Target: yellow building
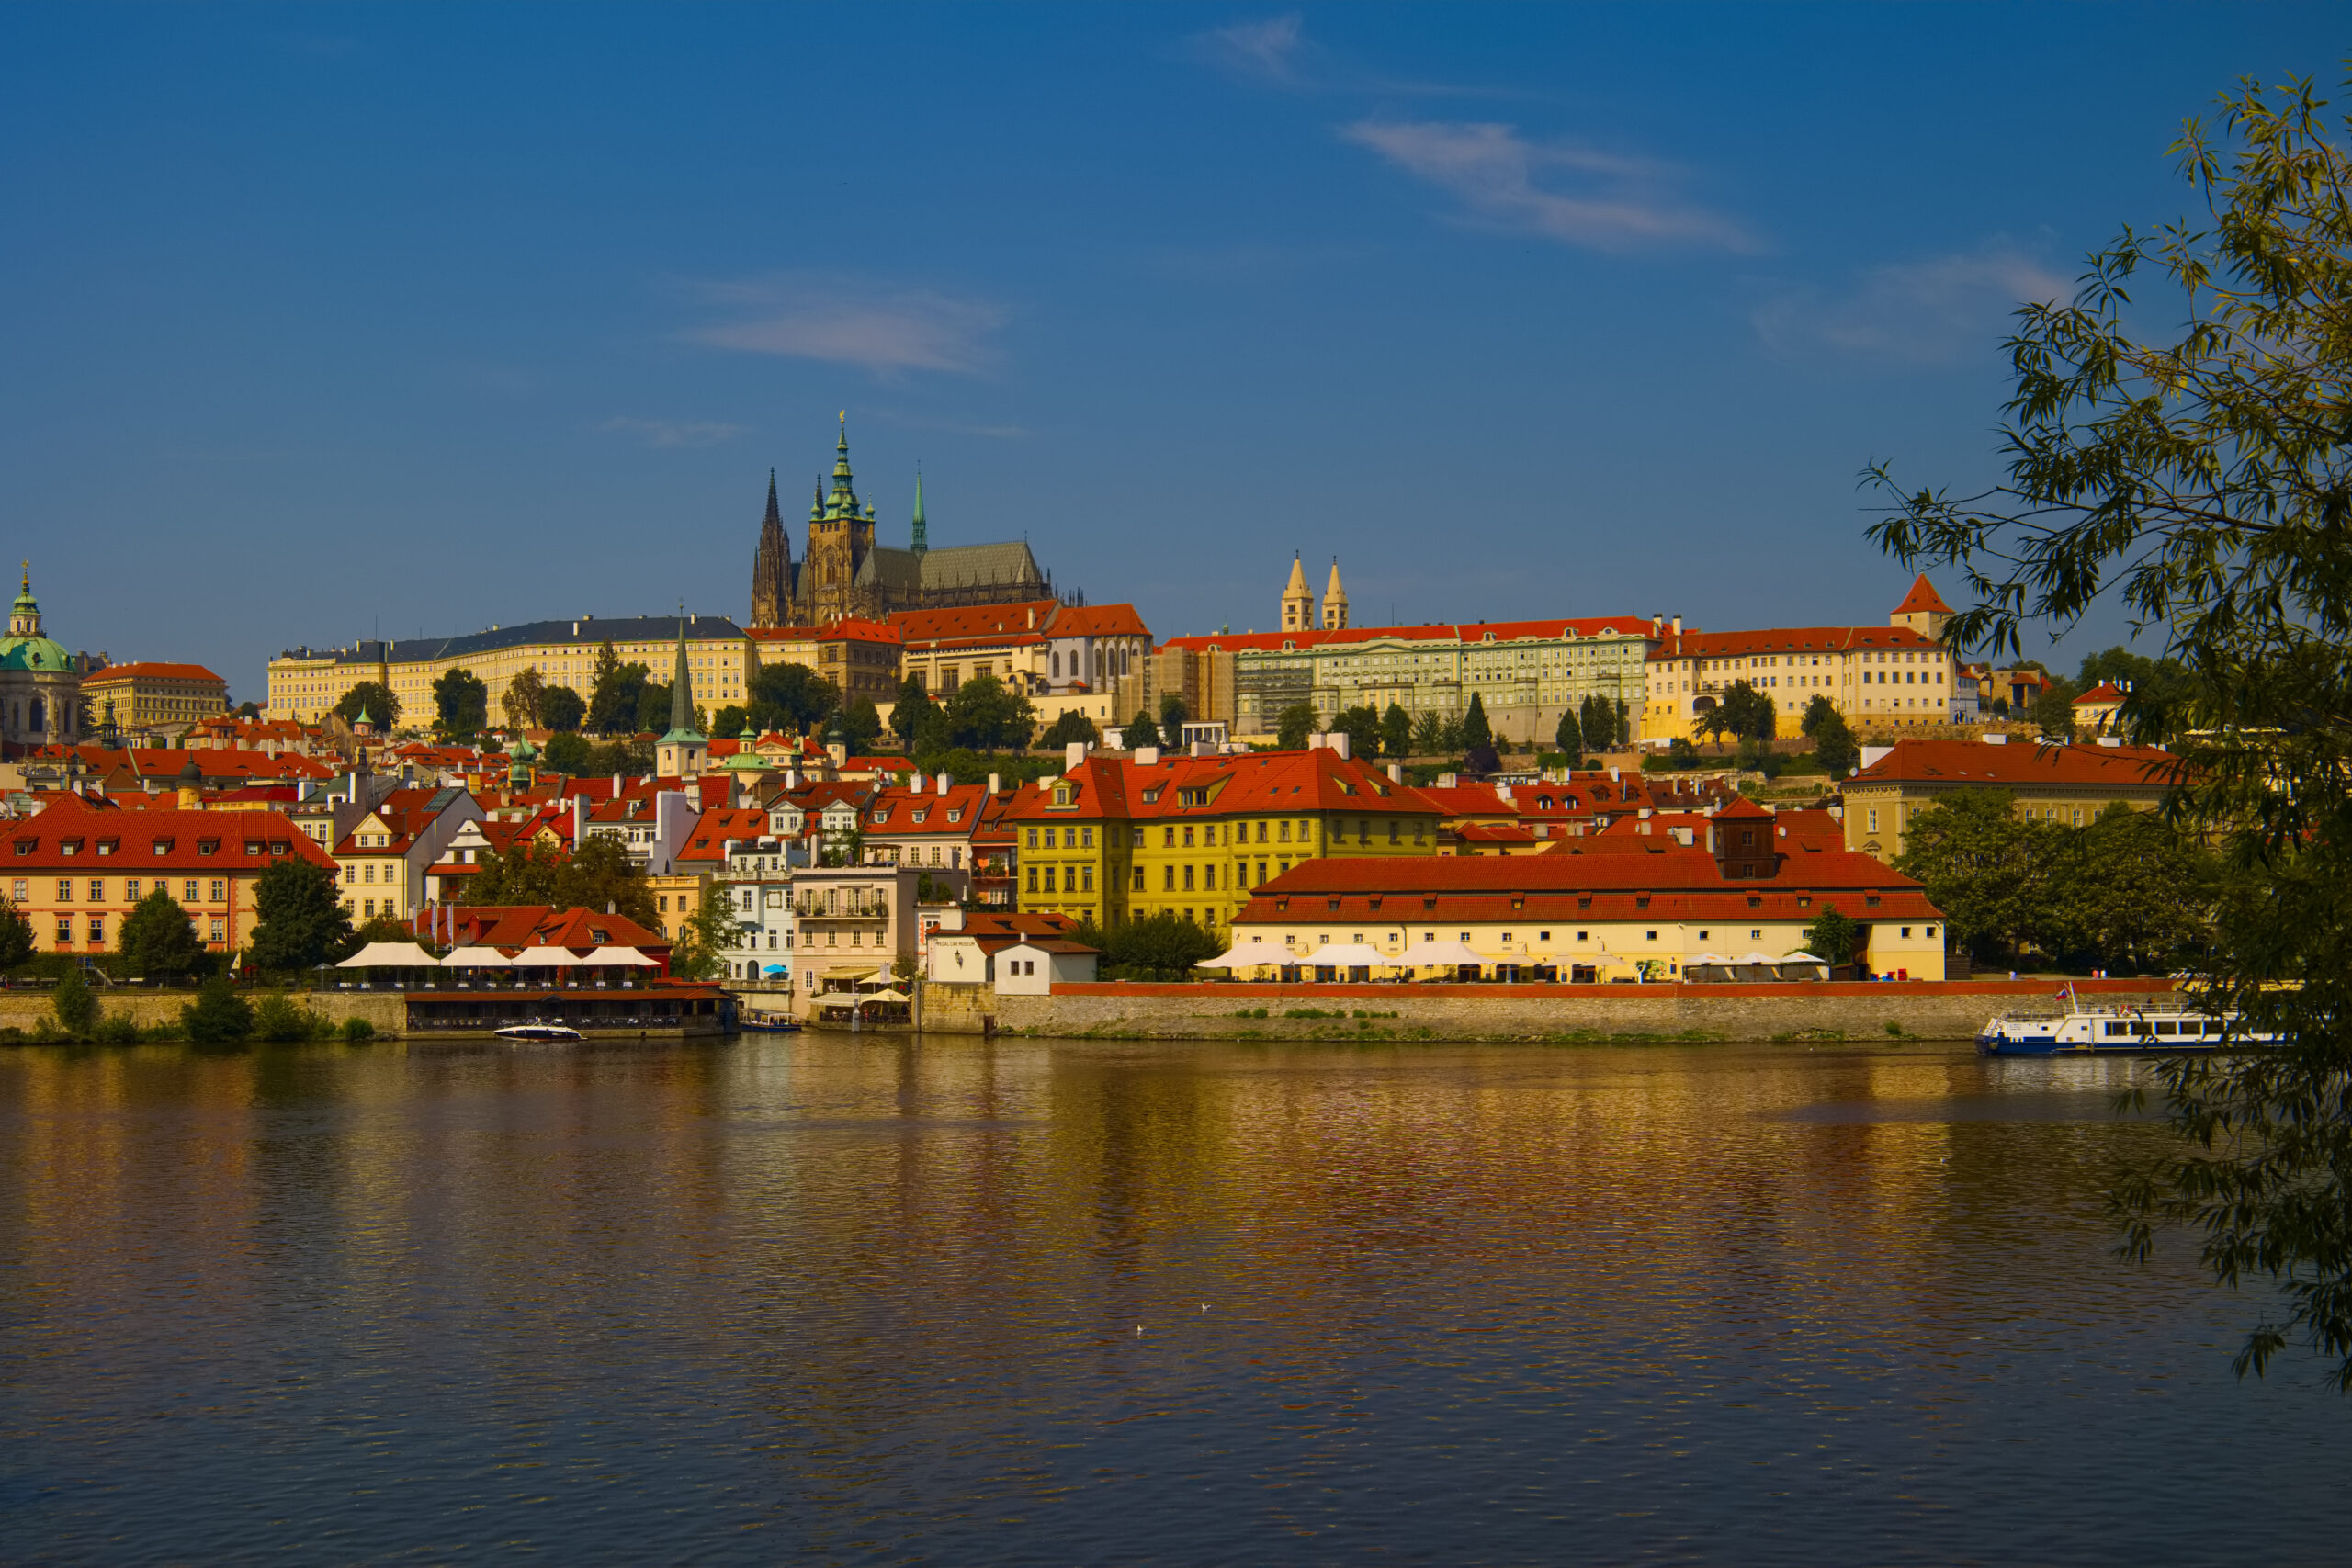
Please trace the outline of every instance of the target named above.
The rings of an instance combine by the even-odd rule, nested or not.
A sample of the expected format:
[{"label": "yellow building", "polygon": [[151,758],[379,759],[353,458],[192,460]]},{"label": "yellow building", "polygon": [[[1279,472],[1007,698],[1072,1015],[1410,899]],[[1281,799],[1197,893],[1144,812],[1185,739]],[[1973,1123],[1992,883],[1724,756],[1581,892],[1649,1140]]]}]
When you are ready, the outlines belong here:
[{"label": "yellow building", "polygon": [[1334,750],[1212,756],[1165,756],[1148,747],[1126,760],[1090,756],[1068,774],[1023,787],[1002,818],[1016,835],[1020,877],[1018,908],[1091,918],[1104,926],[1166,911],[1222,931],[1258,886],[1313,859],[1437,854],[1441,812],[1435,805],[1366,762],[1343,758]]},{"label": "yellow building", "polygon": [[84,677],[81,688],[90,730],[110,716],[118,728],[141,728],[162,725],[192,723],[227,711],[228,686],[223,679],[199,664],[136,662],[109,666]]},{"label": "yellow building", "polygon": [[1941,639],[1951,613],[1922,575],[1883,627],[1804,627],[1713,633],[1683,629],[1679,619],[1650,649],[1638,736],[1645,740],[1699,739],[1704,733],[1702,720],[1731,688],[1744,681],[1774,703],[1779,735],[1796,735],[1804,712],[1815,695],[1826,696],[1858,733],[1946,726],[1977,710],[1976,688],[1960,679],[1960,667]]},{"label": "yellow building", "polygon": [[1911,817],[1958,789],[1995,788],[2011,791],[2021,815],[2081,827],[2119,800],[2137,809],[2155,809],[2171,788],[2179,760],[2165,750],[2107,743],[2085,746],[2046,746],[1990,734],[1976,741],[1904,739],[1871,761],[1843,785],[1846,847],[1891,863],[1903,852]]},{"label": "yellow building", "polygon": [[609,642],[622,663],[644,663],[656,680],[667,679],[681,635],[686,645],[696,700],[714,707],[744,700],[745,682],[756,664],[748,635],[729,618],[692,615],[537,622],[451,638],[359,642],[343,649],[290,649],[269,661],[267,716],[315,724],[354,686],[372,681],[388,686],[401,702],[403,727],[426,726],[435,715],[434,682],[451,670],[464,668],[484,682],[491,719],[498,720],[508,682],[535,667],[546,686],[569,686],[585,701],[593,694],[594,668],[602,647]]}]

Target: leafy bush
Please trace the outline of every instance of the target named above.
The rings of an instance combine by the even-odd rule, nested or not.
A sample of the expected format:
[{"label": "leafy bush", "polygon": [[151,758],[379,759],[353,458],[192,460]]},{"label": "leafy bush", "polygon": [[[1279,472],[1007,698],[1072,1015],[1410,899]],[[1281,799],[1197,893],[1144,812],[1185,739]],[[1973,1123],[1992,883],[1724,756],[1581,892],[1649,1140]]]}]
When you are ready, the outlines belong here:
[{"label": "leafy bush", "polygon": [[137,1044],[142,1040],[142,1032],[128,1013],[102,1017],[93,1030],[90,1037],[95,1043],[106,1044]]},{"label": "leafy bush", "polygon": [[340,1036],[345,1043],[358,1043],[371,1042],[376,1036],[375,1028],[369,1021],[364,1017],[353,1016],[345,1020],[340,1029]]},{"label": "leafy bush", "polygon": [[331,1026],[325,1019],[297,1003],[288,994],[270,991],[252,1010],[252,1032],[254,1038],[265,1043],[299,1043],[316,1039],[328,1032]]},{"label": "leafy bush", "polygon": [[98,1003],[79,969],[72,969],[60,980],[52,995],[51,1014],[58,1029],[66,1038],[78,1041],[90,1039],[98,1022]]},{"label": "leafy bush", "polygon": [[236,992],[226,975],[216,974],[202,986],[195,1001],[182,1008],[182,1027],[188,1041],[198,1044],[232,1044],[243,1042],[254,1032],[254,1009]]}]

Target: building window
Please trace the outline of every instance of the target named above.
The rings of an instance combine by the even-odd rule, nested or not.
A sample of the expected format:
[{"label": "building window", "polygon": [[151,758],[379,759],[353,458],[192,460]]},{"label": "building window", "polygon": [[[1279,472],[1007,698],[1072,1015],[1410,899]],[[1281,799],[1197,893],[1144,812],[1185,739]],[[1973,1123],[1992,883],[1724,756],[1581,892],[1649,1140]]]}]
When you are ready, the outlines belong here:
[{"label": "building window", "polygon": [[93,946],[103,946],[105,940],[105,926],[102,919],[93,918],[88,921],[87,937],[89,944]]},{"label": "building window", "polygon": [[56,943],[60,948],[70,947],[72,941],[72,923],[70,919],[61,919],[57,921],[56,935]]},{"label": "building window", "polygon": [[57,885],[57,897],[60,902],[71,903],[74,898],[74,881],[70,878],[59,878]]},{"label": "building window", "polygon": [[226,895],[226,882],[221,879],[213,879],[210,884],[210,902],[225,902]]},{"label": "building window", "polygon": [[209,941],[213,942],[220,942],[226,940],[225,921],[220,919],[212,919],[209,922]]},{"label": "building window", "polygon": [[183,903],[196,903],[198,898],[198,882],[192,878],[185,880]]}]

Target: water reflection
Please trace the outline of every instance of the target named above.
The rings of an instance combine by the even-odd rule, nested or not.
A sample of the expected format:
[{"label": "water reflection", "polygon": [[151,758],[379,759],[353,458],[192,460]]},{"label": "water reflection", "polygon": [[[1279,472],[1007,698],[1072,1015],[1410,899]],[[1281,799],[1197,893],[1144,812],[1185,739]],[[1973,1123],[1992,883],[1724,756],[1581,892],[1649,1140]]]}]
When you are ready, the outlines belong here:
[{"label": "water reflection", "polygon": [[[2176,1264],[2141,1274],[2114,1266],[2098,1195],[2119,1159],[2160,1134],[2108,1111],[2132,1065],[1984,1061],[1956,1047],[1606,1049],[1138,1046],[808,1037],[675,1048],[526,1051],[457,1043],[206,1056],[167,1048],[0,1055],[0,1340],[10,1559],[489,1558],[527,1548],[571,1562],[820,1556],[907,1561],[1771,1560],[2307,1561],[2331,1486],[2340,1402],[2303,1382],[2233,1386],[2223,1351],[2249,1313]],[[2170,1483],[2267,1499],[2221,1548],[2165,1527],[2145,1502]]]}]

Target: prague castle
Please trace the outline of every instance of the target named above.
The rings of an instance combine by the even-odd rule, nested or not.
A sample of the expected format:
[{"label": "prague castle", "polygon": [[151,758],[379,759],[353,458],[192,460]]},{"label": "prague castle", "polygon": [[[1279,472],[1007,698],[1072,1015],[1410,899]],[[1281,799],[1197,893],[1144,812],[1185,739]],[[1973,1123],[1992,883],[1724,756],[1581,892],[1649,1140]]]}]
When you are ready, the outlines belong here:
[{"label": "prague castle", "polygon": [[756,628],[798,626],[822,627],[849,615],[879,621],[894,612],[1056,598],[1050,581],[1023,542],[930,547],[920,477],[916,486],[910,548],[876,545],[875,508],[860,502],[854,490],[843,415],[829,494],[820,483],[808,517],[805,556],[795,565],[773,475],[753,566],[750,626]]}]

